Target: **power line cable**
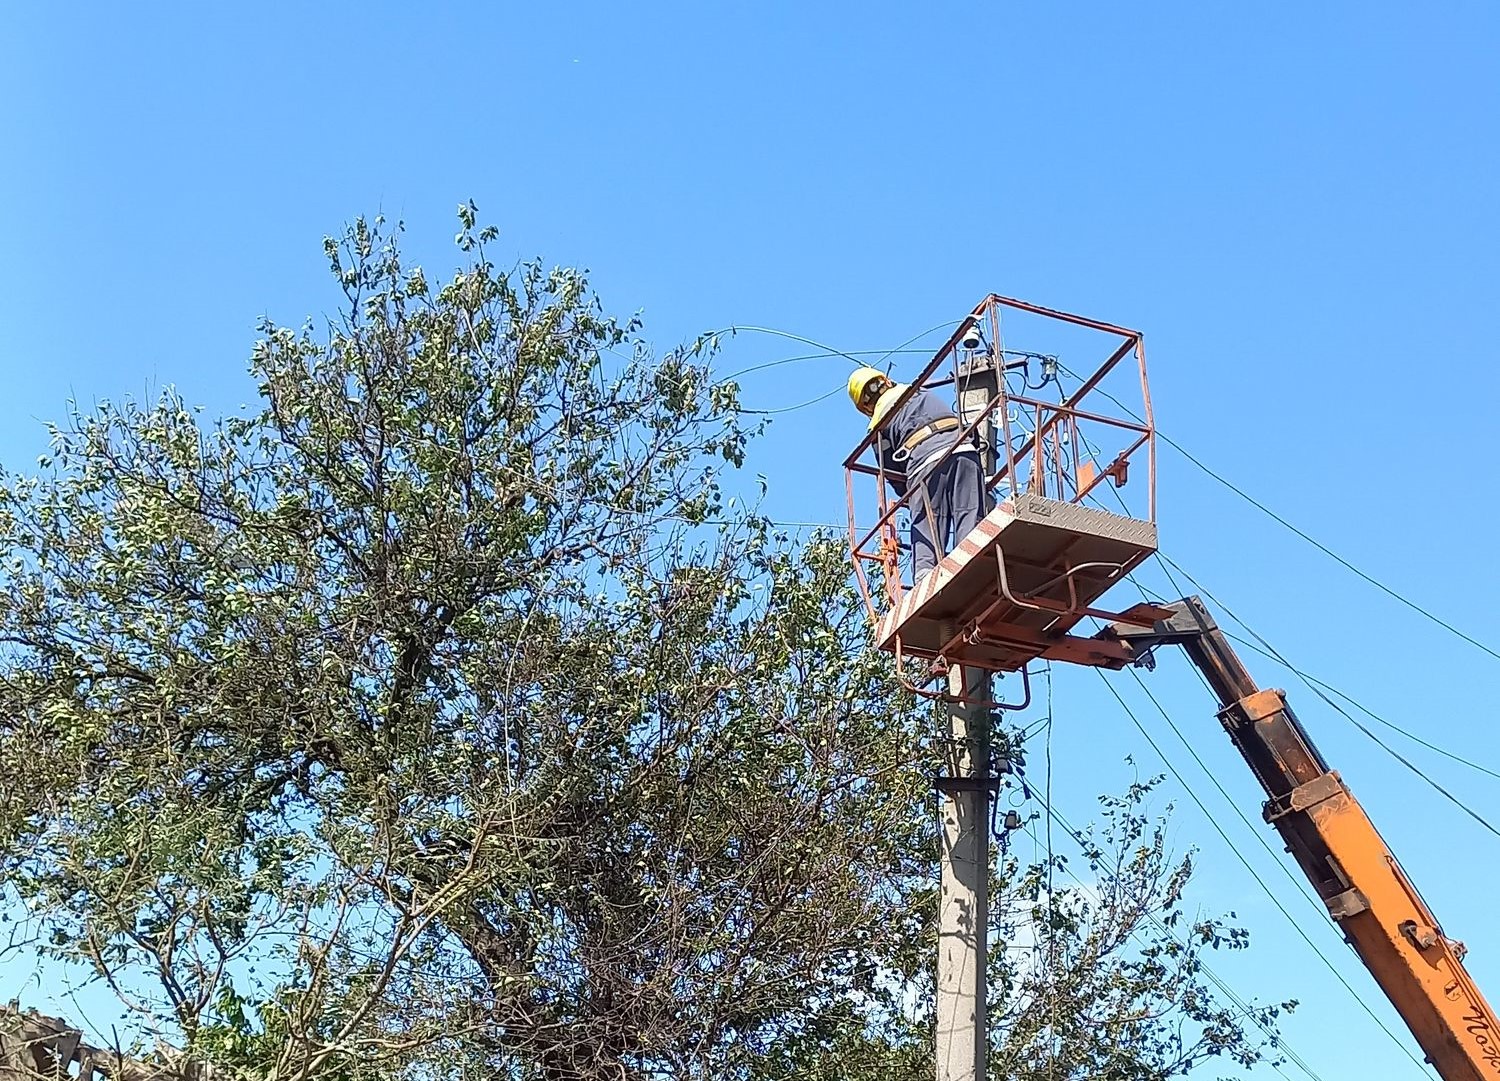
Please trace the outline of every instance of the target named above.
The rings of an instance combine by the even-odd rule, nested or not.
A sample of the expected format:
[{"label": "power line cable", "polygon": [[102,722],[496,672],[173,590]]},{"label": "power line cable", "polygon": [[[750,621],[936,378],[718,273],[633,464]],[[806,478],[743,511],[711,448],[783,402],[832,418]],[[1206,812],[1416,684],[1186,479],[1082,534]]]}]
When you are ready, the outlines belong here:
[{"label": "power line cable", "polygon": [[[1295,673],[1316,693],[1329,705],[1341,714],[1381,747],[1431,785],[1452,802],[1494,833],[1494,827],[1429,778],[1410,762],[1383,743],[1371,732],[1318,690],[1268,642],[1251,628],[1226,605],[1195,581],[1190,574],[1178,566],[1179,570],[1205,595],[1260,642],[1272,658]],[[1424,906],[1431,912],[1433,908],[1422,895],[1419,887],[1414,883],[1410,883]]]},{"label": "power line cable", "polygon": [[712,339],[727,334],[732,336],[741,332],[755,332],[788,339],[846,358],[857,365],[862,363],[857,356],[824,343],[792,332],[778,329],[751,325],[731,325],[721,330],[710,332],[700,336],[700,342],[705,338]]},{"label": "power line cable", "polygon": [[[1413,611],[1495,659],[1500,661],[1500,652],[1417,603],[1362,569],[1209,467],[1157,427],[1155,434],[1200,470],[1248,503],[1306,542],[1310,544],[1367,583],[1373,586]],[[1111,401],[1118,408],[1138,422],[1144,423],[1139,415],[1103,388],[1095,387],[1094,391]],[[1076,379],[1076,374],[1060,365],[1063,370]]]},{"label": "power line cable", "polygon": [[[1499,773],[1436,745],[1398,726],[1375,713],[1367,707],[1337,689],[1309,675],[1292,664],[1251,628],[1225,605],[1195,581],[1191,576],[1176,563],[1158,551],[1154,555],[1173,588],[1181,594],[1171,574],[1170,567],[1175,567],[1205,595],[1209,597],[1249,633],[1260,641],[1265,648],[1249,647],[1278,662],[1298,676],[1309,688],[1381,748],[1414,773],[1426,783],[1490,832],[1500,836],[1500,830],[1390,746],[1324,693],[1323,687],[1343,698],[1381,724],[1444,756],[1500,780]],[[1294,527],[1218,476],[1176,444],[1171,444],[1198,466],[1283,524],[1296,531]],[[1126,413],[1132,412],[1111,395],[1101,392]],[[1111,488],[1126,514],[1130,513],[1118,491]],[[1093,454],[1098,455],[1085,436],[1081,436],[1085,446]],[[1145,594],[1145,589],[1131,577],[1131,581]],[[1207,685],[1202,675],[1195,669],[1200,681]],[[1341,563],[1348,563],[1335,555]],[[1163,435],[1164,441],[1172,442]],[[1482,648],[1482,643],[1474,642]]]},{"label": "power line cable", "polygon": [[[1140,733],[1207,819],[1214,829],[1277,909],[1325,966],[1385,1034],[1420,1069],[1423,1064],[1370,1007],[1290,913],[1217,821],[1202,800],[1164,753],[1134,712],[1100,670],[1099,676]],[[1298,894],[1317,907],[1317,903],[1305,892],[1305,884],[1295,878],[1261,835],[1249,822],[1234,800],[1225,791],[1159,703],[1132,668],[1132,673],[1174,731],[1232,808],[1270,855],[1279,869],[1293,882]]]},{"label": "power line cable", "polygon": [[835,387],[813,398],[794,405],[764,409],[738,408],[735,412],[747,415],[775,415],[793,412],[820,403],[837,394],[844,389],[841,385]]},{"label": "power line cable", "polygon": [[[1221,610],[1243,628],[1255,641],[1250,641],[1226,631],[1227,636],[1254,652],[1275,662],[1299,677],[1310,690],[1367,735],[1384,750],[1407,765],[1435,787],[1439,787],[1324,693],[1325,689],[1343,698],[1381,724],[1444,756],[1490,776],[1500,778],[1500,773],[1462,757],[1424,739],[1384,718],[1343,691],[1307,673],[1291,662],[1221,599],[1203,586],[1179,564],[1163,556],[1185,577],[1197,591],[1211,600],[1217,609]],[[1494,832],[1494,827],[1480,819],[1481,823]]]},{"label": "power line cable", "polygon": [[1262,637],[1251,628],[1219,599],[1203,587],[1175,562],[1171,561],[1173,566],[1220,609],[1237,622],[1282,664],[1299,676],[1310,690],[1386,752],[1492,834],[1500,838],[1500,829],[1451,793],[1408,759],[1386,743],[1375,733],[1335,701],[1311,680],[1307,679]]},{"label": "power line cable", "polygon": [[[876,367],[897,353],[914,352],[925,353],[927,350],[913,350],[906,347],[930,334],[962,321],[949,320],[922,331],[887,351],[867,350],[848,352],[836,349],[792,333],[769,328],[750,326],[734,326],[713,334],[732,333],[742,330],[772,334],[804,342],[824,350],[820,353],[787,358],[749,367],[725,377],[726,381],[738,376],[792,362],[838,356],[862,366]],[[773,415],[789,413],[817,404],[833,396],[843,389],[841,384],[814,398],[789,406],[766,409],[737,409],[738,413],[754,415]],[[859,357],[877,354],[876,358],[867,364]]]},{"label": "power line cable", "polygon": [[[1050,905],[1053,894],[1053,877],[1054,851],[1051,826],[1055,819],[1086,855],[1090,848],[1081,835],[1052,805],[1052,767],[1050,746],[1054,716],[1050,661],[1046,667],[1047,681],[1046,715],[1040,723],[1045,726],[1046,736],[1045,766],[1046,772],[1045,786],[1041,801],[1048,815],[1046,829],[1047,877],[1046,889]],[[1199,965],[1211,981],[1256,1024],[1272,1043],[1280,1049],[1313,1081],[1322,1080],[1281,1037],[1270,1029],[1254,1012],[1251,1006],[1201,960]],[[1186,946],[1187,942],[1152,913],[1147,911],[1146,917],[1164,933]],[[1015,769],[1021,781],[1024,793],[1035,798],[1035,793],[1026,782],[1024,767],[1017,763]],[[1028,822],[1026,828],[1037,848],[1042,844]],[[1048,959],[1052,960],[1051,927],[1048,923]],[[1081,885],[1086,885],[1069,866],[1066,871]],[[1272,1066],[1284,1077],[1284,1073],[1272,1062]],[[1105,869],[1102,874],[1109,878],[1109,872]],[[1036,729],[1034,725],[1029,734],[1034,734]],[[1022,742],[1029,736],[1023,733]]]},{"label": "power line cable", "polygon": [[877,357],[876,363],[898,353],[927,354],[927,349],[911,349],[898,347],[890,350],[870,349],[844,352],[827,350],[815,353],[801,354],[781,358],[743,368],[721,377],[726,380],[736,379],[742,376],[789,364],[812,360],[838,357],[847,358],[856,358],[866,356],[873,356]]},{"label": "power line cable", "polygon": [[[1230,637],[1258,653],[1275,661],[1294,673],[1316,694],[1386,752],[1418,776],[1461,810],[1490,832],[1500,835],[1500,831],[1491,823],[1431,778],[1417,766],[1383,741],[1374,733],[1326,695],[1320,688],[1324,688],[1342,697],[1380,723],[1424,746],[1438,753],[1479,771],[1495,777],[1500,777],[1496,772],[1436,745],[1390,722],[1343,692],[1319,680],[1294,666],[1262,637],[1251,628],[1221,601],[1201,585],[1178,564],[1158,551],[1154,555],[1173,588],[1181,597],[1182,593],[1171,573],[1171,568],[1175,567],[1185,577],[1203,594],[1213,600],[1216,606],[1222,609],[1248,632],[1260,641],[1261,645],[1257,646],[1231,634]],[[1193,671],[1205,688],[1212,693],[1203,674],[1194,667]],[[1116,490],[1115,495],[1125,513],[1129,515],[1130,511]],[[1126,576],[1144,595],[1148,592],[1131,576]],[[1083,437],[1084,445],[1091,453],[1098,454]],[[1184,745],[1197,757],[1190,744],[1184,739]],[[1210,777],[1217,786],[1217,780],[1210,773]],[[1132,675],[1139,681],[1139,676],[1132,671]],[[1200,759],[1199,766],[1204,766]],[[1163,717],[1167,716],[1162,709]],[[1178,731],[1173,724],[1174,732]],[[1118,402],[1110,396],[1112,401]],[[1182,737],[1179,731],[1177,736]],[[1173,723],[1167,718],[1169,724]]]},{"label": "power line cable", "polygon": [[[1320,1077],[1290,1045],[1283,1036],[1271,1029],[1257,1014],[1254,1006],[1240,995],[1204,961],[1197,959],[1197,966],[1217,989],[1261,1030],[1269,1042],[1312,1081],[1321,1081]],[[1091,849],[1085,838],[1046,800],[1043,804],[1048,818],[1048,827],[1055,820],[1086,856]],[[1158,930],[1172,938],[1185,948],[1191,944],[1181,935],[1162,921],[1155,913],[1147,911],[1143,914]],[[1071,878],[1086,890],[1090,887],[1072,868],[1065,865],[1065,869]],[[1282,1077],[1288,1076],[1273,1059],[1266,1062]],[[1025,827],[1035,843],[1039,843],[1033,828],[1029,824]],[[1100,872],[1107,878],[1111,877],[1106,869]],[[1049,887],[1049,904],[1051,895]]]},{"label": "power line cable", "polygon": [[1267,650],[1256,643],[1226,630],[1226,636],[1248,649],[1288,669],[1304,681],[1318,686],[1342,699],[1381,725],[1442,756],[1495,779],[1500,779],[1500,772],[1450,751],[1387,719],[1344,691],[1309,673],[1290,664],[1285,658]]},{"label": "power line cable", "polygon": [[[828,355],[841,356],[860,366],[865,365],[859,356],[802,335],[776,328],[736,324],[700,336],[699,340],[716,338],[725,334],[735,335],[740,332],[755,332],[793,340],[823,351]],[[963,320],[947,320],[913,336],[896,347],[884,353],[869,366],[873,367],[923,337],[938,330],[955,325]],[[860,351],[866,353],[875,351]]]},{"label": "power line cable", "polygon": [[[949,320],[935,325],[915,335],[896,348],[885,354],[870,365],[872,367],[878,367],[881,362],[898,352],[904,351],[906,347],[925,337],[929,334],[948,327],[954,326],[963,321],[961,318],[957,320]],[[889,374],[889,365],[887,365],[887,374]]]},{"label": "power line cable", "polygon": [[[1500,779],[1500,773],[1435,744],[1385,718],[1345,692],[1293,665],[1278,653],[1229,633],[1229,638],[1282,665],[1295,674],[1305,683],[1323,688],[1346,701],[1378,723],[1432,751],[1493,778]],[[1152,553],[1177,598],[1186,596],[1172,573],[1172,564],[1159,550]],[[1130,574],[1126,578],[1133,583],[1146,600],[1159,601]],[[1108,486],[1124,513],[1131,517],[1131,511],[1116,488]],[[1089,453],[1097,458],[1100,453],[1081,431],[1080,439]],[[1247,626],[1225,608],[1226,612],[1249,631]],[[1207,686],[1201,672],[1194,668],[1195,675]],[[1091,494],[1088,498],[1102,508],[1102,503]],[[1208,591],[1199,587],[1200,591],[1209,596]],[[1215,604],[1222,604],[1215,598]]]},{"label": "power line cable", "polygon": [[1369,584],[1375,587],[1413,611],[1494,658],[1500,661],[1500,652],[1455,626],[1363,570],[1265,505],[1225,478],[1216,473],[1176,442],[1158,430],[1157,434],[1191,463],[1247,502],[1344,567]]}]

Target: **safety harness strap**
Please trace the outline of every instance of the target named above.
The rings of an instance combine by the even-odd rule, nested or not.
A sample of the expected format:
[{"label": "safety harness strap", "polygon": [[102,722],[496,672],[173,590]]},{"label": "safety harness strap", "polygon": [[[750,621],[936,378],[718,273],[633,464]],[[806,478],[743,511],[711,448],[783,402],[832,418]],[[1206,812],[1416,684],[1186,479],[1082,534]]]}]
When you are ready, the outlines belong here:
[{"label": "safety harness strap", "polygon": [[913,432],[901,445],[900,450],[908,453],[927,438],[940,433],[957,429],[961,427],[961,421],[956,417],[945,417],[932,422]]}]

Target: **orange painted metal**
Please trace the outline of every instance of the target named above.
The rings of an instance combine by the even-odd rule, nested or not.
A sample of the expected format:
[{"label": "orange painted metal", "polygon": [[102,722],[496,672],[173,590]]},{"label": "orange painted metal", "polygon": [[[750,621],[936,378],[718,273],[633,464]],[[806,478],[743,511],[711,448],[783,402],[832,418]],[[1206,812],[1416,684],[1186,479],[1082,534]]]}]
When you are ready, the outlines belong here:
[{"label": "orange painted metal", "polygon": [[[1462,945],[1449,940],[1362,807],[1336,771],[1326,771],[1298,785],[1288,796],[1268,804],[1267,813],[1283,832],[1295,831],[1303,820],[1327,849],[1323,861],[1346,888],[1324,899],[1331,915],[1406,1023],[1444,1081],[1471,1081],[1500,1077],[1500,1022],[1461,962]],[[1235,709],[1249,721],[1273,734],[1287,725],[1288,707],[1280,691],[1263,691],[1237,702]]]},{"label": "orange painted metal", "polygon": [[1464,948],[1446,934],[1339,773],[1331,769],[1287,703],[1283,691],[1260,689],[1197,597],[1170,606],[1169,616],[1150,629],[1117,623],[1108,636],[1144,655],[1164,644],[1181,644],[1220,700],[1223,727],[1265,791],[1264,817],[1277,831],[1332,918],[1412,1032],[1425,1055],[1445,1081],[1471,1081],[1500,1078],[1500,1021],[1462,964]]}]

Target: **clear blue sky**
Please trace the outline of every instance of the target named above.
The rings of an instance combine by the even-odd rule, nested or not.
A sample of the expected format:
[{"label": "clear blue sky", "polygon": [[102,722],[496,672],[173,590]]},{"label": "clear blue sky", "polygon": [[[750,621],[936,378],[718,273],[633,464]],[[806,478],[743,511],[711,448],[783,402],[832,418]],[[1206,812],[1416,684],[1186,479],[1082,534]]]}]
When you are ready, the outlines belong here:
[{"label": "clear blue sky", "polygon": [[[0,205],[7,256],[0,263],[0,462],[23,469],[44,446],[40,419],[61,415],[66,397],[114,397],[170,382],[214,410],[248,399],[245,362],[262,312],[292,324],[333,308],[319,239],[362,211],[407,219],[410,249],[435,273],[454,264],[452,207],[472,196],[510,253],[588,265],[613,310],[641,310],[659,343],[733,323],[780,327],[848,349],[888,348],[997,291],[1145,329],[1162,429],[1346,556],[1491,643],[1500,589],[1493,549],[1495,352],[1488,320],[1497,290],[1500,8],[1473,0],[1440,4],[845,4],[291,5],[11,6],[0,42]],[[1500,769],[1493,733],[1500,662],[1424,623],[1231,497],[1166,451],[1161,484],[1163,548],[1296,661],[1438,743]],[[1292,700],[1453,934],[1470,944],[1470,969],[1500,1002],[1500,930],[1492,906],[1500,844],[1302,690]],[[1253,931],[1257,948],[1216,967],[1242,994],[1301,998],[1288,1041],[1325,1078],[1409,1079],[1421,1075],[1336,984],[1173,782],[1178,844],[1203,846],[1197,895],[1208,908],[1234,907]],[[1089,671],[1057,675],[1056,802],[1075,822],[1090,818],[1092,794],[1126,782],[1125,754],[1154,771],[1155,757]],[[771,481],[771,510],[788,520],[842,520],[840,460],[859,430],[838,396],[776,422],[751,463]],[[1247,857],[1381,1017],[1396,1026],[1372,982],[1232,814],[1128,679],[1119,685]],[[1175,662],[1148,678],[1215,774],[1255,821],[1259,798],[1191,675]],[[784,407],[838,384],[843,362],[815,360],[747,381],[746,404]],[[1405,753],[1482,813],[1500,819],[1500,784],[1396,739]],[[728,349],[736,367],[793,351],[772,339],[742,335]],[[0,998],[25,983],[6,972]],[[1290,679],[1257,662],[1267,684]]]}]

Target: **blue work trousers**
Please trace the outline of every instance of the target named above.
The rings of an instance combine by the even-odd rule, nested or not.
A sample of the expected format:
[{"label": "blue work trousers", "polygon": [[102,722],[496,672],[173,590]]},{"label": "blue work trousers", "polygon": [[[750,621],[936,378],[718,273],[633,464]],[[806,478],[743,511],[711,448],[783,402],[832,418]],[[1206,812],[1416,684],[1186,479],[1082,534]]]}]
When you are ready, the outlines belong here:
[{"label": "blue work trousers", "polygon": [[912,517],[910,534],[913,556],[915,584],[968,533],[974,529],[992,506],[978,454],[972,451],[956,452],[914,481],[908,503]]}]

